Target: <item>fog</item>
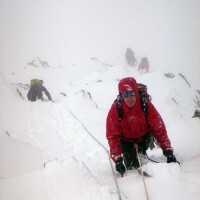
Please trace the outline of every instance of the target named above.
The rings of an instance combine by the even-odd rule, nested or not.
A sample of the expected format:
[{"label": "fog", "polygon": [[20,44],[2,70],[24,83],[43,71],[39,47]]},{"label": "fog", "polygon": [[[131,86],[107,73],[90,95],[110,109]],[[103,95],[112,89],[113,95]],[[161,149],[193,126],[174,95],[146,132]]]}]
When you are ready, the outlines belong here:
[{"label": "fog", "polygon": [[81,63],[84,67],[83,63],[93,57],[103,60],[114,65],[125,63],[124,55],[126,48],[130,47],[134,50],[136,58],[140,59],[143,56],[147,56],[150,61],[152,69],[165,69],[174,68],[184,70],[190,80],[192,77],[199,88],[198,76],[200,72],[199,66],[200,44],[200,0],[128,0],[124,1],[118,0],[60,0],[56,1],[52,0],[24,0],[16,1],[0,0],[0,68],[5,71],[24,66],[29,62],[39,56],[41,58],[47,61],[52,66],[56,66],[60,65],[64,66]]},{"label": "fog", "polygon": [[[105,136],[106,130],[105,124],[107,115],[111,105],[118,93],[117,86],[120,79],[125,77],[132,76],[139,82],[148,86],[148,92],[152,96],[152,100],[165,122],[172,145],[174,149],[174,154],[181,165],[174,163],[168,164],[159,147],[147,152],[150,158],[160,163],[148,162],[142,166],[152,177],[145,179],[150,199],[159,200],[167,200],[171,199],[182,200],[198,200],[200,195],[200,133],[199,118],[193,117],[195,110],[200,108],[199,103],[200,96],[199,67],[200,43],[200,0],[80,0],[0,0],[0,140],[0,200],[56,200],[76,199],[85,200],[103,200],[130,199],[139,200],[146,199],[142,178],[136,170],[129,170],[125,173],[123,179],[114,169],[115,165],[110,160],[108,143]],[[30,79],[40,78],[51,94],[54,102],[43,101],[29,102],[26,97],[29,87]],[[149,73],[138,71],[137,66],[131,67],[127,65],[124,55],[127,48],[133,48],[138,64],[142,56],[147,56],[150,64],[150,69]],[[28,65],[33,59],[38,66]],[[41,61],[46,61],[49,67],[45,67]]]}]

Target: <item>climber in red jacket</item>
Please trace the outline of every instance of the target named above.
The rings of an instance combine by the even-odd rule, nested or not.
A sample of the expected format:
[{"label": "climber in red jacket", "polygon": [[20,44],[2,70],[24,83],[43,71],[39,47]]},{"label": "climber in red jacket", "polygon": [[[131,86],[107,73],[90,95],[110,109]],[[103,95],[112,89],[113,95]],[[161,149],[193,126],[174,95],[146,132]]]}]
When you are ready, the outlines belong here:
[{"label": "climber in red jacket", "polygon": [[149,70],[149,62],[147,57],[143,57],[141,60],[141,61],[138,67],[138,71],[145,69],[147,73]]},{"label": "climber in red jacket", "polygon": [[146,154],[146,150],[151,146],[154,139],[158,142],[164,154],[167,158],[168,163],[172,162],[176,162],[176,158],[173,154],[173,149],[170,141],[168,137],[165,125],[160,115],[154,106],[148,98],[147,101],[147,113],[146,117],[143,111],[138,90],[138,84],[134,78],[130,77],[121,80],[118,85],[119,95],[122,111],[123,109],[123,117],[119,121],[119,115],[116,101],[113,103],[107,117],[106,126],[106,135],[110,148],[110,155],[112,159],[116,165],[116,171],[124,174],[126,166],[126,169],[132,169],[132,167],[138,168],[139,165],[134,144],[137,144],[141,153]]}]

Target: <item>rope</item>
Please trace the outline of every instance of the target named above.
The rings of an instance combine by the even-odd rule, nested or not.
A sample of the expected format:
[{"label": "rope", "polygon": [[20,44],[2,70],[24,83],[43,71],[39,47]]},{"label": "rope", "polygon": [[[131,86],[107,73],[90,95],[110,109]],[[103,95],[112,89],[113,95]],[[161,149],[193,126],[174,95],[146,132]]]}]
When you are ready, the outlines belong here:
[{"label": "rope", "polygon": [[[147,154],[146,152],[146,154],[147,158],[151,161],[157,163],[162,163],[160,162],[156,161],[149,158]],[[176,164],[177,162],[180,166],[182,164],[180,162],[176,160]]]},{"label": "rope", "polygon": [[94,141],[96,141],[106,152],[109,159],[110,166],[112,171],[113,176],[117,191],[118,197],[119,200],[122,200],[119,188],[116,177],[114,171],[111,159],[108,151],[103,144],[100,143],[92,134],[92,132],[91,134],[85,125],[84,125],[82,121],[78,118],[68,109],[69,113],[81,124],[84,129]]},{"label": "rope", "polygon": [[139,157],[138,148],[138,144],[135,143],[134,146],[135,147],[138,160],[140,167],[141,174],[144,186],[147,199],[148,200],[149,200],[148,192],[147,189],[146,184],[144,178],[143,172],[140,159]]},{"label": "rope", "polygon": [[147,158],[151,161],[156,163],[160,163],[160,162],[153,160],[149,158],[147,152],[146,154]]}]

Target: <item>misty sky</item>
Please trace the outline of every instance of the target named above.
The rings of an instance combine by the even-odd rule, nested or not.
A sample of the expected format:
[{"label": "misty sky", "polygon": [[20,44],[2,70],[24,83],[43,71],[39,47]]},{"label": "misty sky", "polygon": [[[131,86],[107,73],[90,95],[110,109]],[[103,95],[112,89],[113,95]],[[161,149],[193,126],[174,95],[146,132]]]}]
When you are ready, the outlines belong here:
[{"label": "misty sky", "polygon": [[[113,64],[125,64],[124,54],[127,47],[132,48],[139,60],[143,56],[148,56],[152,67],[155,68],[164,68],[175,67],[179,69],[185,69],[188,73],[196,78],[200,71],[199,66],[200,44],[200,0],[194,0],[109,0],[60,0],[56,1],[52,0],[0,0],[0,65],[1,69],[14,68],[20,66],[24,66],[29,62],[38,56],[44,60],[47,60],[51,66],[60,65],[68,66],[68,64],[81,63],[85,59],[95,57]],[[193,71],[192,75],[189,69]]]}]

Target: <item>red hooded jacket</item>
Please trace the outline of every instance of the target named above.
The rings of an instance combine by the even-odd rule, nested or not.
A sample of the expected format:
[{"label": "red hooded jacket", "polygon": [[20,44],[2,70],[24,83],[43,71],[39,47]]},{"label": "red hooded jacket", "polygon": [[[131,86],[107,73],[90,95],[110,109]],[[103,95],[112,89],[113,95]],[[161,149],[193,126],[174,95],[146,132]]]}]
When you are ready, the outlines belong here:
[{"label": "red hooded jacket", "polygon": [[121,100],[122,104],[123,114],[122,120],[120,122],[119,120],[116,102],[113,103],[107,117],[106,126],[106,135],[110,148],[110,155],[114,162],[115,162],[117,158],[121,155],[122,151],[120,145],[120,141],[123,135],[123,139],[127,141],[134,139],[140,138],[146,134],[150,131],[154,134],[153,135],[160,145],[163,151],[167,149],[172,149],[170,140],[169,140],[165,126],[165,125],[160,115],[156,109],[153,105],[150,100],[148,100],[148,105],[147,115],[146,119],[141,106],[140,97],[138,91],[138,85],[134,78],[129,77],[121,80],[118,85],[119,93],[120,93],[132,90],[136,95],[136,104],[132,107],[128,107],[123,100]]},{"label": "red hooded jacket", "polygon": [[147,58],[145,57],[143,57],[138,67],[138,70],[142,69],[146,69],[147,73],[149,70],[149,63]]}]

